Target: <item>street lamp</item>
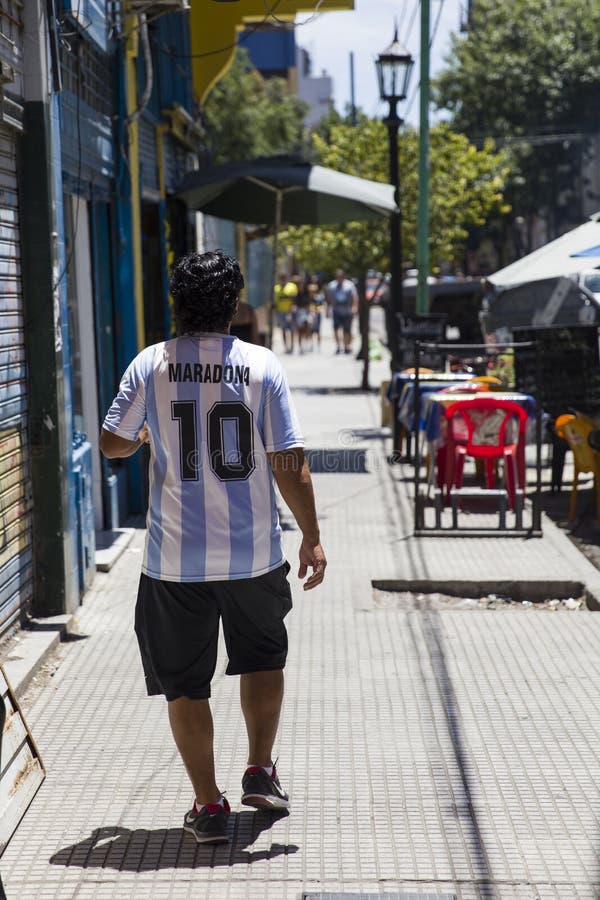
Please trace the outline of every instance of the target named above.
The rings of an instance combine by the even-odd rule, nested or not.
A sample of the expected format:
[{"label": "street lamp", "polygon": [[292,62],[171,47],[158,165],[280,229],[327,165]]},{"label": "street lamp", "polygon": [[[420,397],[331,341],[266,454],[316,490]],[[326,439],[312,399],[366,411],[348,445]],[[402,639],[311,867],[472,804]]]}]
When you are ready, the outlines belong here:
[{"label": "street lamp", "polygon": [[398,29],[396,24],[392,44],[377,57],[376,66],[380,98],[389,103],[389,111],[384,123],[388,129],[389,143],[389,164],[390,182],[393,186],[397,209],[390,217],[390,270],[391,274],[390,293],[387,315],[388,342],[391,350],[391,358],[392,371],[397,371],[400,367],[399,352],[399,316],[402,312],[402,254],[398,154],[397,135],[402,121],[397,113],[397,104],[406,98],[414,61],[410,53],[398,40]]}]

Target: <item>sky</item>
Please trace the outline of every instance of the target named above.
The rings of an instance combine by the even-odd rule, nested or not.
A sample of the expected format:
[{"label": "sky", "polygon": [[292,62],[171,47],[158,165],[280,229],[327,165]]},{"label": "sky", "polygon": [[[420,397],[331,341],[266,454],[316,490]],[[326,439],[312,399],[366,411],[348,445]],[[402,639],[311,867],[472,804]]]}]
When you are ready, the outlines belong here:
[{"label": "sky", "polygon": [[[399,37],[415,58],[408,98],[398,109],[400,116],[414,125],[418,124],[419,112],[418,84],[419,80],[420,0],[355,0],[353,11],[328,12],[319,14],[310,21],[307,15],[297,16],[296,42],[311,54],[313,76],[321,75],[324,68],[333,79],[335,108],[340,112],[344,112],[346,104],[350,102],[350,52],[354,52],[355,88],[355,102],[370,117],[384,117],[388,105],[379,100],[374,59],[392,42],[395,18],[399,25]],[[432,76],[443,67],[443,60],[448,50],[450,33],[459,30],[462,9],[466,7],[466,0],[431,0],[430,7],[432,45],[430,63]],[[433,36],[434,24],[439,14],[438,29]]]}]

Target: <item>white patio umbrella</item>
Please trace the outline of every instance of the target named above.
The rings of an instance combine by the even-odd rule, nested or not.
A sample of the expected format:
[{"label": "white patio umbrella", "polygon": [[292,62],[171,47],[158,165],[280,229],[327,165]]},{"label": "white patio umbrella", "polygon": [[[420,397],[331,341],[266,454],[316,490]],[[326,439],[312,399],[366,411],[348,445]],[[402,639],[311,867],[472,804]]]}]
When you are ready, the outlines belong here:
[{"label": "white patio umbrella", "polygon": [[600,212],[591,216],[589,221],[579,226],[524,257],[488,276],[487,280],[498,289],[508,288],[521,284],[565,276],[572,276],[583,270],[600,267]]}]

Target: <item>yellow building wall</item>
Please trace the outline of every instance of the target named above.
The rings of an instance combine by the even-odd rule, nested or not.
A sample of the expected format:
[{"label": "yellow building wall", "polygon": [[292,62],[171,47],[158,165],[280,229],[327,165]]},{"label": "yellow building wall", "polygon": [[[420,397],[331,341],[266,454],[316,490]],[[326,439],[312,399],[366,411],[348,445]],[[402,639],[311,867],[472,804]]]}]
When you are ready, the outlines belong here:
[{"label": "yellow building wall", "polygon": [[[264,0],[239,0],[235,2],[217,2],[213,0],[192,0],[190,16],[191,52],[193,57],[193,75],[195,91],[202,104],[213,87],[226,72],[232,63],[237,45],[237,35],[247,24],[269,22]],[[297,13],[311,13],[315,8],[317,0],[269,0],[274,16],[285,21],[293,21]],[[323,0],[318,12],[354,10],[354,0]]]}]

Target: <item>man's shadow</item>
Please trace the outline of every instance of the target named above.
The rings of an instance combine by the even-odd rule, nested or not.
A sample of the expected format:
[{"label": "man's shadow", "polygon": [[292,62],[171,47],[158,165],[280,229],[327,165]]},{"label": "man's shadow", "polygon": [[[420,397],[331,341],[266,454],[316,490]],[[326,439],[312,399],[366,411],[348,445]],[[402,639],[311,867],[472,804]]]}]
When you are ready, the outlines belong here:
[{"label": "man's shadow", "polygon": [[246,848],[254,843],[260,834],[279,820],[288,816],[285,810],[277,814],[260,811],[244,811],[231,814],[228,827],[229,842],[218,844],[198,844],[193,836],[181,828],[145,829],[131,829],[118,826],[107,826],[96,829],[85,840],[61,849],[50,858],[50,864],[68,867],[115,869],[119,871],[155,871],[166,868],[210,868],[251,863],[297,852],[299,848],[293,844],[282,844],[272,843],[269,849],[249,852]]}]

